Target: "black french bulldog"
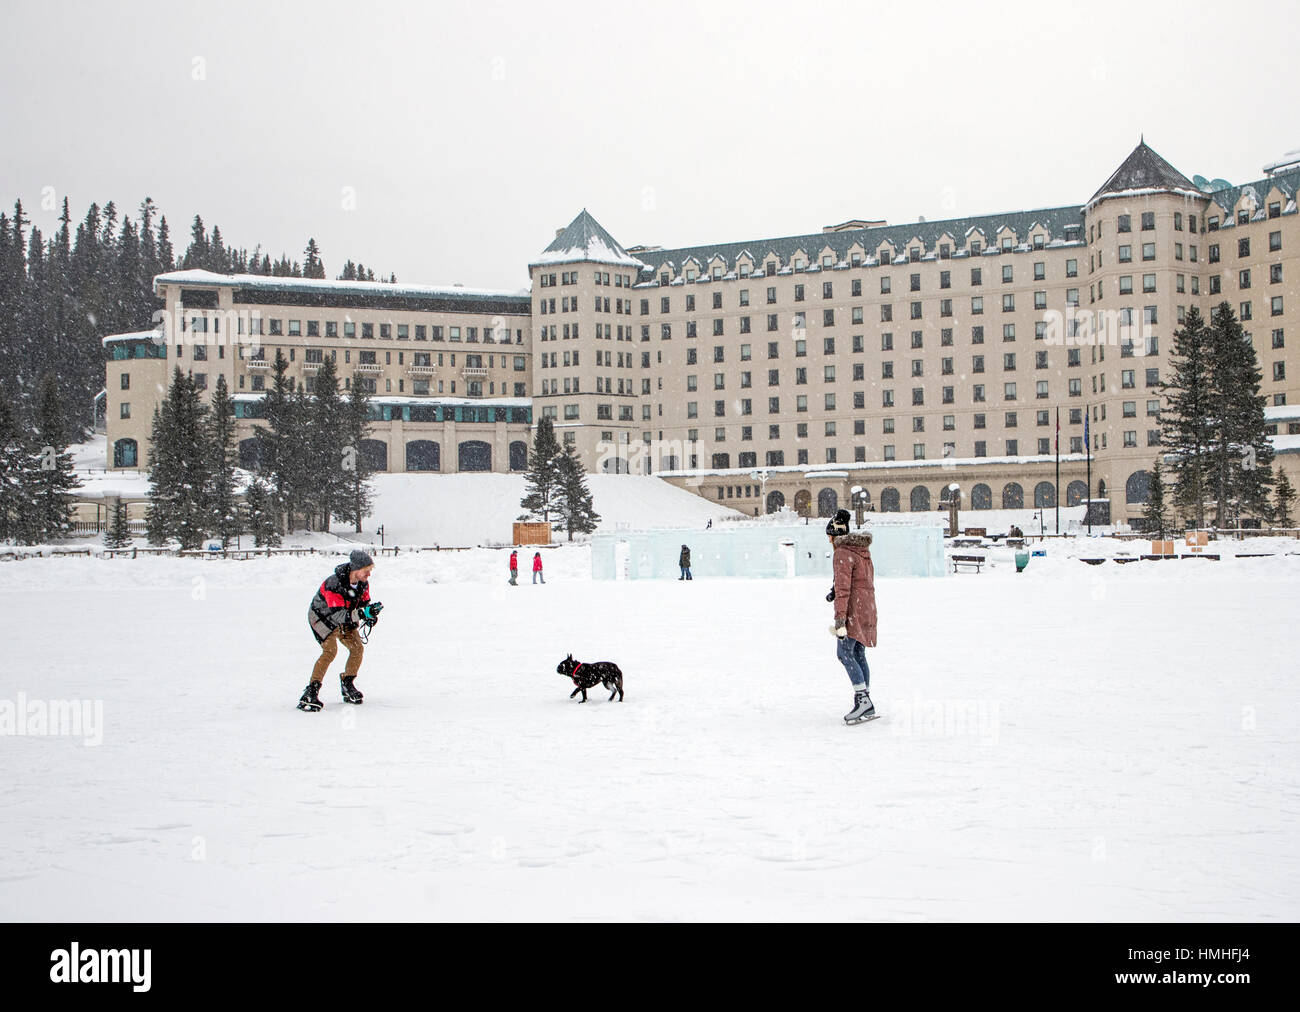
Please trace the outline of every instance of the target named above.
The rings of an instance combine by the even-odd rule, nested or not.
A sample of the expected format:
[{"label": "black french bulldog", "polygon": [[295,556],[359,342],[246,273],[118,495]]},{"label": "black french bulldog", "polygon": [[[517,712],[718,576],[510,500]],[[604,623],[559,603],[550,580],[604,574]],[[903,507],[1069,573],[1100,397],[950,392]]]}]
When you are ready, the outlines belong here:
[{"label": "black french bulldog", "polygon": [[557,672],[571,679],[576,687],[570,697],[582,694],[581,702],[587,702],[587,690],[603,683],[604,688],[611,691],[610,702],[618,695],[619,702],[623,701],[623,674],[616,664],[607,661],[588,663],[577,662],[571,654],[557,666]]}]

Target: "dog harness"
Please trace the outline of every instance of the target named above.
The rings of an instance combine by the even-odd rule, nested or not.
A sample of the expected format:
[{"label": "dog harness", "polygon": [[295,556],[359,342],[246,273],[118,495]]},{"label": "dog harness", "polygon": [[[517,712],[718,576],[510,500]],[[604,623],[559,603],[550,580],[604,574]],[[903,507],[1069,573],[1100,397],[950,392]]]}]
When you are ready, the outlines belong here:
[{"label": "dog harness", "polygon": [[578,672],[584,664],[579,663],[572,673],[570,677],[576,680]]}]

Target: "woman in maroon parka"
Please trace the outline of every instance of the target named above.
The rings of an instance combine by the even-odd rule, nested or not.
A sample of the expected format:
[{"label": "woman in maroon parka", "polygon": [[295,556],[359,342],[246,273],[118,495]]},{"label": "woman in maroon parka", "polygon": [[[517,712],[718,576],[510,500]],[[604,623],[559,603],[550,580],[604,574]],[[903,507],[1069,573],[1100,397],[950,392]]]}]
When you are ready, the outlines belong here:
[{"label": "woman in maroon parka", "polygon": [[834,549],[832,561],[834,585],[828,600],[833,601],[835,612],[834,632],[838,639],[837,656],[847,671],[854,687],[854,708],[844,719],[847,724],[858,724],[877,716],[869,694],[870,674],[864,647],[875,647],[877,640],[877,613],[874,590],[874,567],[870,553],[871,533],[850,534],[850,514],[841,508],[828,524],[826,530]]}]

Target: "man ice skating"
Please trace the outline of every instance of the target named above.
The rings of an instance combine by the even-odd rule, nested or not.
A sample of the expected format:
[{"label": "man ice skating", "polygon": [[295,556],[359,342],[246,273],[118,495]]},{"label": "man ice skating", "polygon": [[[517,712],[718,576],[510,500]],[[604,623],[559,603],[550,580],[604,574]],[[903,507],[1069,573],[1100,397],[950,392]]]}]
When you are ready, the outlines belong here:
[{"label": "man ice skating", "polygon": [[517,585],[518,567],[518,562],[517,551],[512,550],[509,560],[509,570],[510,574],[509,583],[513,586]]},{"label": "man ice skating", "polygon": [[544,586],[545,582],[543,572],[543,564],[540,552],[536,552],[534,556],[532,567],[533,579],[533,584],[536,584],[540,581]]},{"label": "man ice skating", "polygon": [[362,622],[374,624],[383,605],[378,602],[370,603],[368,580],[374,568],[372,557],[360,548],[351,552],[348,562],[340,564],[319,588],[309,607],[308,620],[313,633],[321,647],[321,654],[315,663],[310,680],[298,704],[298,708],[310,712],[319,711],[323,705],[318,694],[325,675],[337,652],[338,643],[342,642],[349,654],[344,673],[339,677],[344,702],[359,704],[363,702],[363,696],[353,683],[363,659],[364,647],[358,631]]},{"label": "man ice skating", "polygon": [[681,575],[678,580],[692,580],[690,569],[691,563],[691,555],[689,547],[683,543],[679,557],[679,566],[681,570]]},{"label": "man ice skating", "polygon": [[876,647],[877,613],[874,592],[874,565],[870,554],[871,534],[849,534],[850,515],[847,510],[839,509],[827,525],[826,531],[834,549],[832,563],[835,584],[827,599],[833,602],[835,619],[833,630],[838,639],[837,656],[847,671],[854,687],[854,707],[844,718],[846,724],[857,724],[874,718],[876,714],[869,693],[869,669],[865,654],[865,646]]}]

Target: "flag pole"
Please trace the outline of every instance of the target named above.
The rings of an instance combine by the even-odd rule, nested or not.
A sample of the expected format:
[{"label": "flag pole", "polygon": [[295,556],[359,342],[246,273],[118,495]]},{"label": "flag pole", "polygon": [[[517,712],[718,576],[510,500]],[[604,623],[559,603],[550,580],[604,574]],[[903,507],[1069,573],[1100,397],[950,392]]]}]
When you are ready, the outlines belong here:
[{"label": "flag pole", "polygon": [[1056,466],[1055,486],[1056,520],[1056,533],[1059,537],[1060,531],[1060,436],[1059,404],[1056,409],[1056,432],[1055,436]]},{"label": "flag pole", "polygon": [[1091,531],[1091,445],[1089,426],[1090,406],[1085,406],[1085,439],[1087,459],[1087,495],[1085,513],[1087,525],[1087,531],[1090,537]]}]

